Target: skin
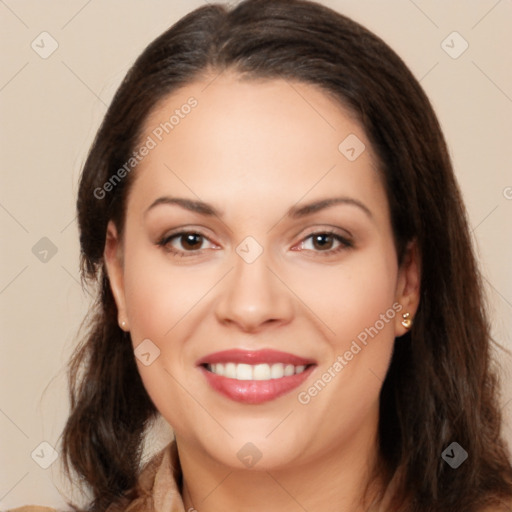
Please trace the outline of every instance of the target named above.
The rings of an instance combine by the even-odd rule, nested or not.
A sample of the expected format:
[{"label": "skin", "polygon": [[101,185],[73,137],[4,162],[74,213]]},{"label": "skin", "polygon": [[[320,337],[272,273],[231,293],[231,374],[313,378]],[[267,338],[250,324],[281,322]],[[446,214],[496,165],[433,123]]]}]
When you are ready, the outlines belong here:
[{"label": "skin", "polygon": [[[193,95],[199,104],[140,162],[128,199],[125,229],[121,238],[112,222],[108,226],[105,260],[121,321],[130,332],[134,348],[147,338],[159,348],[161,354],[148,367],[136,360],[146,389],[159,411],[174,429],[184,476],[184,504],[203,512],[232,510],[257,511],[363,511],[359,501],[376,455],[379,392],[389,364],[395,338],[405,334],[401,313],[408,311],[413,318],[418,305],[420,264],[413,244],[400,268],[397,262],[386,195],[371,146],[360,124],[341,106],[315,86],[278,80],[248,81],[228,72],[189,84],[167,98],[147,117],[143,139]],[[304,384],[284,396],[259,405],[240,404],[212,390],[195,364],[201,356],[232,348],[252,350],[271,348],[315,360],[318,365]],[[374,324],[395,303],[404,309],[386,324],[308,404],[299,403],[298,394],[312,386],[351,345],[361,331]],[[369,212],[351,203],[340,203],[298,219],[287,216],[288,209],[322,199],[341,196],[360,202]],[[148,209],[162,195],[208,202],[220,212],[210,217],[167,203]],[[167,245],[189,255],[176,255],[158,244],[160,239],[181,229],[204,234],[196,250],[178,237]],[[355,134],[367,147],[355,161],[349,161],[337,148],[349,134]],[[254,238],[264,251],[253,263],[247,263],[235,250],[248,235]],[[246,468],[236,455],[248,441],[257,447],[262,457],[252,468]],[[350,248],[327,236],[324,246],[315,245],[310,235],[328,230],[351,240]]]}]

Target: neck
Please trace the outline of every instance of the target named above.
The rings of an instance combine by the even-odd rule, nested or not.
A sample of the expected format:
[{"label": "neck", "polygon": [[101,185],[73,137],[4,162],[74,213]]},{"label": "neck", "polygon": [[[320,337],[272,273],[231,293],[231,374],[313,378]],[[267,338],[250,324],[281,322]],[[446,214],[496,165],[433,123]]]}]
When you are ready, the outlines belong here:
[{"label": "neck", "polygon": [[[186,511],[209,512],[233,511],[256,512],[263,510],[270,512],[289,510],[316,512],[363,512],[369,509],[363,503],[364,494],[376,462],[377,444],[376,428],[374,424],[373,428],[363,427],[343,443],[313,458],[299,460],[278,469],[267,468],[263,469],[242,469],[224,466],[211,459],[205,458],[204,453],[196,450],[177,438],[178,449],[183,475],[183,498]],[[378,482],[368,491],[375,492]]]}]

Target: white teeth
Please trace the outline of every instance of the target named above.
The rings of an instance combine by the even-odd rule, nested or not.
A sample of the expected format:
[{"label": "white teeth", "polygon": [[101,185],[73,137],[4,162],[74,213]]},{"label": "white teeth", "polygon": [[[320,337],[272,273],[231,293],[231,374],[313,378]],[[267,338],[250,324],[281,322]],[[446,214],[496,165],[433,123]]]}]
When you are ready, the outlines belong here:
[{"label": "white teeth", "polygon": [[220,376],[240,380],[266,380],[277,379],[290,376],[301,373],[306,369],[306,365],[295,366],[291,364],[276,363],[271,365],[265,363],[253,365],[248,364],[228,362],[224,364],[220,363],[208,365],[208,370]]},{"label": "white teeth", "polygon": [[271,377],[271,369],[269,365],[267,364],[259,364],[254,366],[252,371],[253,373],[253,379],[256,380],[269,380]]},{"label": "white teeth", "polygon": [[236,378],[237,374],[236,365],[235,363],[227,363],[224,368],[224,376],[230,378]]},{"label": "white teeth", "polygon": [[[271,368],[271,378],[274,379],[282,378],[285,374],[285,368],[283,364],[282,364],[276,363],[278,364],[273,364]],[[288,368],[288,366],[290,366],[294,369],[293,365],[288,365],[285,367]],[[293,370],[290,376],[291,375],[295,374]]]},{"label": "white teeth", "polygon": [[293,365],[289,364],[284,368],[284,376],[290,376],[295,374],[295,368]]},{"label": "white teeth", "polygon": [[236,368],[236,379],[239,380],[252,380],[253,378],[253,371],[251,365],[247,364],[238,364]]}]

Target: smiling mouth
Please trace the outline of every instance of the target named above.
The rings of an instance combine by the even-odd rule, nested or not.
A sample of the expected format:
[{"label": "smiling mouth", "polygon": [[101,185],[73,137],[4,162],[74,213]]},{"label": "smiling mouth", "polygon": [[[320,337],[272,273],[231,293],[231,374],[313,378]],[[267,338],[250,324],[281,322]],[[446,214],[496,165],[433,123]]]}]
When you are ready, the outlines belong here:
[{"label": "smiling mouth", "polygon": [[279,363],[269,364],[265,363],[252,365],[243,363],[227,362],[228,363],[206,364],[203,365],[208,371],[219,376],[242,381],[254,380],[257,381],[266,381],[288,377],[304,372],[309,365],[298,365]]},{"label": "smiling mouth", "polygon": [[218,393],[231,400],[245,404],[261,404],[278,398],[289,393],[303,383],[312,373],[318,365],[314,360],[305,358],[289,353],[268,349],[254,351],[237,349],[232,349],[207,355],[196,363],[211,388]]}]

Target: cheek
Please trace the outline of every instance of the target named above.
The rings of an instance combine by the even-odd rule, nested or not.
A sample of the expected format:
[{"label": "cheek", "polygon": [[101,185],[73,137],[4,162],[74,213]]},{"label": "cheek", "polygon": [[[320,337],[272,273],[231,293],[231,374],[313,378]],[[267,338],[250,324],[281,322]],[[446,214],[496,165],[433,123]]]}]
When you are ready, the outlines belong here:
[{"label": "cheek", "polygon": [[137,359],[137,366],[145,387],[154,404],[166,420],[177,430],[185,432],[193,431],[192,424],[202,421],[201,411],[191,410],[190,396],[184,388],[182,383],[187,382],[187,389],[197,388],[199,384],[187,369],[191,359],[187,342],[195,326],[200,325],[204,308],[207,303],[207,294],[218,279],[211,267],[196,268],[172,265],[167,256],[159,251],[146,248],[140,243],[134,243],[125,250],[125,298],[132,342],[135,350],[143,341],[149,348],[151,363],[147,366]]},{"label": "cheek", "polygon": [[212,277],[210,272],[189,266],[179,266],[171,264],[169,256],[159,249],[149,249],[133,244],[133,248],[126,251],[125,260],[125,292],[127,312],[130,322],[131,332],[135,342],[142,337],[158,340],[165,338],[174,328],[198,303],[211,286]]},{"label": "cheek", "polygon": [[[394,338],[394,324],[391,320],[397,315],[393,307],[395,298],[398,269],[393,247],[377,246],[373,249],[350,254],[343,263],[334,267],[317,265],[302,272],[296,272],[288,277],[294,284],[294,291],[322,323],[326,329],[326,334],[331,341],[333,351],[347,350],[350,342],[360,335],[360,339],[364,339],[364,333],[376,324],[381,337]],[[384,322],[380,316],[385,315]]]},{"label": "cheek", "polygon": [[346,265],[340,265],[334,272],[332,268],[318,270],[315,275],[315,292],[308,295],[306,279],[298,283],[298,289],[302,290],[304,300],[330,330],[326,333],[329,344],[316,375],[309,388],[301,388],[302,393],[298,401],[311,413],[315,411],[310,417],[329,419],[320,428],[334,439],[342,431],[352,433],[370,412],[374,411],[392,354],[395,336],[395,322],[401,306],[395,302],[396,282],[398,269],[394,251],[391,246],[385,250],[381,247],[346,260]]}]

